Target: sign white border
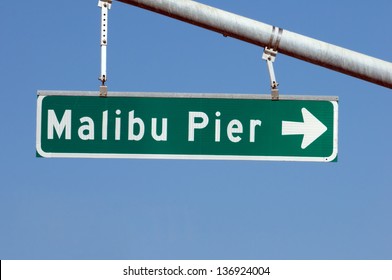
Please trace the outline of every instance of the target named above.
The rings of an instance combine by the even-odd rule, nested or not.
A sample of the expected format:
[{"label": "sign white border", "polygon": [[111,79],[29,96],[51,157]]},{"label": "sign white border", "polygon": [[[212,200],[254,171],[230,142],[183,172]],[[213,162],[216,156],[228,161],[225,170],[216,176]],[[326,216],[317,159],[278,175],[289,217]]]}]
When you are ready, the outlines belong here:
[{"label": "sign white border", "polygon": [[[87,91],[38,91],[37,108],[36,141],[36,150],[39,155],[46,158],[107,158],[130,159],[183,159],[194,160],[236,160],[259,161],[289,161],[312,162],[331,162],[337,157],[338,149],[338,97],[332,96],[304,96],[298,95],[284,96],[280,96],[280,100],[311,100],[328,101],[332,103],[334,116],[333,123],[333,149],[332,154],[328,157],[303,157],[281,156],[244,156],[222,155],[195,155],[147,154],[123,154],[101,153],[48,153],[42,150],[41,143],[41,115],[43,99],[47,96],[99,96],[99,92]],[[203,98],[242,99],[271,99],[271,95],[251,94],[216,94],[194,93],[161,93],[127,92],[109,92],[108,97],[143,97],[166,98]]]}]

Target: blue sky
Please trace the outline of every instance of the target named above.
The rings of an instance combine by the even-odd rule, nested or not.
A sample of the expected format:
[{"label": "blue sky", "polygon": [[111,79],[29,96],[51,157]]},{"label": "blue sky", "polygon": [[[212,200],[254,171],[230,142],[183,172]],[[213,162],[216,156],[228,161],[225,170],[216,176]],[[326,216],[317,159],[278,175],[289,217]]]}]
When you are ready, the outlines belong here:
[{"label": "blue sky", "polygon": [[[391,90],[278,54],[275,66],[281,94],[326,95],[339,96],[339,161],[334,163],[215,161],[81,159],[44,159],[35,157],[36,90],[98,90],[100,69],[100,11],[95,0],[72,2],[43,0],[38,2],[7,1],[1,19],[0,70],[2,94],[0,117],[2,156],[0,160],[0,259],[392,259],[392,253],[392,138]],[[109,15],[108,86],[111,91],[234,93],[269,93],[269,79],[265,63],[261,59],[262,49],[221,35],[115,1]],[[364,53],[392,62],[391,39],[388,33],[392,3],[386,0],[364,1],[275,1],[269,7],[265,1],[223,1],[203,0],[204,3],[295,32]]]}]

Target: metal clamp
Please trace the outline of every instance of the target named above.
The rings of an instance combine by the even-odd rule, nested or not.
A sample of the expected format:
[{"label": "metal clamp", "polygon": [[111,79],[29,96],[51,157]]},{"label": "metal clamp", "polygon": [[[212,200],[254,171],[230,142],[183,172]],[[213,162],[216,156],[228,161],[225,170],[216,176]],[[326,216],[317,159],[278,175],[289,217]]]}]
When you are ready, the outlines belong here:
[{"label": "metal clamp", "polygon": [[273,64],[276,58],[277,52],[269,48],[265,48],[263,53],[262,60],[266,60],[269,74],[270,77],[271,93],[272,100],[279,100],[279,96],[278,83],[276,80]]},{"label": "metal clamp", "polygon": [[283,29],[273,26],[268,46],[265,47],[262,58],[264,60],[266,60],[269,74],[270,75],[271,89],[271,94],[272,100],[279,100],[279,93],[278,86],[279,84],[277,83],[273,65],[273,61],[274,63],[278,52],[279,45],[282,37]]},{"label": "metal clamp", "polygon": [[112,0],[99,0],[98,5],[101,9],[101,37],[100,41],[101,49],[101,75],[98,79],[103,83],[100,87],[100,96],[107,96],[107,86],[104,85],[107,80],[107,45],[108,23],[108,10],[111,8]]}]

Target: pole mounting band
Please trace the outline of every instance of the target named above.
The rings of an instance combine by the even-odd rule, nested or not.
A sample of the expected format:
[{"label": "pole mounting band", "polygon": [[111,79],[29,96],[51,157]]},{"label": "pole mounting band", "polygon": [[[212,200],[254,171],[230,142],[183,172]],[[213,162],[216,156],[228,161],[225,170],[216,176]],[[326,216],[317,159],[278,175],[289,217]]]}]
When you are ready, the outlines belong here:
[{"label": "pole mounting band", "polygon": [[282,37],[283,31],[283,30],[284,29],[273,26],[272,27],[272,31],[268,45],[267,44],[266,48],[271,49],[274,51],[278,51],[279,45]]}]

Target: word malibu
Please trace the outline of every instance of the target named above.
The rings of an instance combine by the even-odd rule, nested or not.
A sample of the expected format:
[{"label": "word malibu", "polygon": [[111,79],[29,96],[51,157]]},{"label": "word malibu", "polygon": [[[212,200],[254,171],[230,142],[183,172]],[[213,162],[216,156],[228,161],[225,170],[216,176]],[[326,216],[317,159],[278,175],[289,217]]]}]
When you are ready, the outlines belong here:
[{"label": "word malibu", "polygon": [[[72,110],[65,110],[60,120],[57,116],[54,110],[48,110],[48,117],[47,136],[49,140],[54,138],[55,131],[59,139],[65,134],[65,140],[72,140]],[[82,140],[95,140],[99,138],[102,140],[108,140],[108,121],[109,117],[108,110],[102,112],[102,123],[99,124],[102,126],[102,134],[98,137],[95,133],[95,123],[93,119],[87,116],[83,117],[79,119],[80,123],[78,127],[78,137]],[[195,137],[196,131],[201,131],[211,124],[209,116],[203,112],[188,112],[188,141],[191,142],[195,141]],[[132,141],[139,141],[143,139],[148,132],[146,130],[145,120],[135,116],[135,110],[128,112],[128,131],[127,140]],[[160,131],[158,132],[158,118],[151,118],[151,137],[156,141],[168,141],[168,119],[163,117],[160,121]],[[244,127],[241,121],[234,119],[228,123],[226,130],[226,135],[229,140],[234,143],[240,142],[244,133]],[[114,140],[122,140],[121,129],[121,110],[116,110],[114,124]],[[249,142],[255,142],[255,134],[256,128],[261,126],[262,120],[252,119],[249,122]],[[221,114],[219,111],[215,113],[215,119],[214,123],[215,131],[214,137],[216,142],[221,142],[221,121],[219,118]]]}]

